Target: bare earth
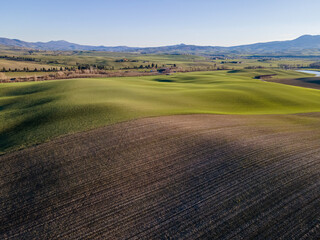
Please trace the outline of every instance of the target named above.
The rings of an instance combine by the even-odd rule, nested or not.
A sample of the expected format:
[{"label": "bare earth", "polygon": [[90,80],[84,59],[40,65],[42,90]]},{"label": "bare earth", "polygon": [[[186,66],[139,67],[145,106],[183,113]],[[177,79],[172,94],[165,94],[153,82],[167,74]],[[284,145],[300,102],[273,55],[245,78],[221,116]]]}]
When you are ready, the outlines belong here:
[{"label": "bare earth", "polygon": [[0,239],[128,239],[209,239],[320,239],[320,114],[303,114],[305,115],[259,116],[185,115],[141,119],[64,137],[35,147],[6,155],[0,156],[1,211],[0,216]]},{"label": "bare earth", "polygon": [[271,79],[266,81],[270,82],[281,83],[283,84],[296,86],[315,89],[320,89],[320,77],[309,77],[307,78],[287,79]]}]

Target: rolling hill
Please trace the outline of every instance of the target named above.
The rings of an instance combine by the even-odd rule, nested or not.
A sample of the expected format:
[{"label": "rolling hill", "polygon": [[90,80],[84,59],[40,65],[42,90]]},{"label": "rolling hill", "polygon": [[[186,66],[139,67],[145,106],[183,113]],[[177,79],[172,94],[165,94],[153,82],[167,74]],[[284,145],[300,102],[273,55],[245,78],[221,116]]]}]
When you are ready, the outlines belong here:
[{"label": "rolling hill", "polygon": [[115,47],[93,46],[82,45],[68,42],[63,40],[56,41],[42,42],[27,42],[16,39],[0,38],[0,44],[6,46],[18,47],[34,49],[39,50],[53,50],[53,51],[57,50],[68,51],[76,50],[95,51],[109,51],[120,52],[129,50],[131,48],[123,46]]},{"label": "rolling hill", "polygon": [[312,112],[320,112],[320,91],[312,89],[302,88],[266,82],[252,78],[260,74],[277,74],[277,78],[304,77],[310,75],[294,71],[266,70],[244,70],[230,73],[226,71],[183,73],[170,76],[152,76],[144,77],[75,79],[38,82],[18,83],[5,83],[0,85],[0,153],[40,143],[61,135],[90,129],[129,120],[150,116],[205,113],[224,114],[286,114]]}]

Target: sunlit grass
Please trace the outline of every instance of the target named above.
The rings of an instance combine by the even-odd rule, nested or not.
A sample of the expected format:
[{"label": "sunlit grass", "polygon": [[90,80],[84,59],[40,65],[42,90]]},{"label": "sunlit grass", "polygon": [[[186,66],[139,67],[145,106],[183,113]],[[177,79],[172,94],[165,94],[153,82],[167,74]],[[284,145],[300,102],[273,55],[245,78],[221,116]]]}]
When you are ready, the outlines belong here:
[{"label": "sunlit grass", "polygon": [[94,79],[78,79],[41,82],[0,84],[0,152],[27,146],[45,141],[57,136],[107,125],[119,122],[143,117],[178,114],[204,113],[223,114],[284,114],[310,112],[320,112],[320,91],[260,81],[252,78],[258,74],[276,73],[280,77],[294,77],[305,76],[305,74],[292,71],[276,71],[270,70],[254,71],[244,70],[237,72],[218,71],[214,72],[198,72],[165,76]]}]

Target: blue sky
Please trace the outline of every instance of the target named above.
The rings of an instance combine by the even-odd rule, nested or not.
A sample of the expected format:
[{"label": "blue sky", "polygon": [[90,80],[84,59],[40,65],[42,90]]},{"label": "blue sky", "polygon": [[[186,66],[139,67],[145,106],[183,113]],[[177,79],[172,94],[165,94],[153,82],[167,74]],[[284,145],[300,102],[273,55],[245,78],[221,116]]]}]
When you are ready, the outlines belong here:
[{"label": "blue sky", "polygon": [[320,0],[314,0],[182,0],[85,0],[55,0],[50,1],[30,0],[3,0],[1,5],[0,37],[16,38],[27,41],[38,41],[65,40],[81,44],[115,46],[119,45],[136,46],[152,46],[171,45],[180,43],[202,45],[212,45],[227,46],[275,40],[283,40],[292,39],[304,34],[320,35]]}]

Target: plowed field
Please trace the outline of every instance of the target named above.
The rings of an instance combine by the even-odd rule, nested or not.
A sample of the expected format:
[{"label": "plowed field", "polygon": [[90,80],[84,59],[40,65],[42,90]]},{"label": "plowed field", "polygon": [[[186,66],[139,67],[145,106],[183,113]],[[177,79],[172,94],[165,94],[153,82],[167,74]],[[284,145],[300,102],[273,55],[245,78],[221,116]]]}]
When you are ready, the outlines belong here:
[{"label": "plowed field", "polygon": [[224,115],[184,115],[148,118],[121,123],[60,138],[31,148],[0,156],[0,180],[1,188],[0,239],[77,239],[81,238],[98,239],[198,239],[231,239],[320,239],[320,113],[297,115],[240,116]]}]

